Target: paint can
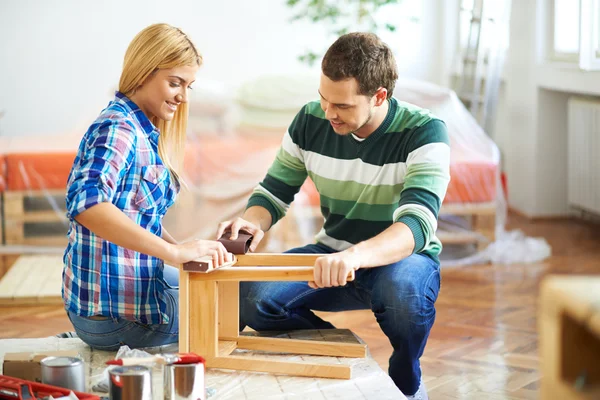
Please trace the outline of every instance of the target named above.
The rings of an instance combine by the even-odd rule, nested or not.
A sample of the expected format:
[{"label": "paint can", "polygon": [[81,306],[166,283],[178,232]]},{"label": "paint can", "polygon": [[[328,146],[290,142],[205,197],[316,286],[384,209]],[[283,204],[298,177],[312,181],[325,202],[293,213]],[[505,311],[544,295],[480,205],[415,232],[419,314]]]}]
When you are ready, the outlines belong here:
[{"label": "paint can", "polygon": [[42,383],[68,389],[79,392],[86,392],[85,364],[82,359],[77,357],[55,356],[43,358],[40,362]]},{"label": "paint can", "polygon": [[182,364],[170,364],[164,366],[164,400],[206,400],[205,387],[205,367],[203,362],[198,363]]},{"label": "paint can", "polygon": [[151,370],[144,366],[135,365],[129,366],[117,367],[109,370],[109,398],[112,400],[152,400],[152,385]]}]

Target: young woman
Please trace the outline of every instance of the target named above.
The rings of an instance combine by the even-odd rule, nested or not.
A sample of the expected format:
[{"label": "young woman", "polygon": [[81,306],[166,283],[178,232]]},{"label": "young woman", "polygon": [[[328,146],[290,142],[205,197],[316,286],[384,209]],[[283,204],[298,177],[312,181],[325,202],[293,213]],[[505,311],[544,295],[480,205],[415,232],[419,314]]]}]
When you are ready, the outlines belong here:
[{"label": "young woman", "polygon": [[111,351],[127,344],[131,348],[156,346],[178,342],[178,270],[163,263],[177,265],[209,254],[217,266],[229,260],[231,256],[219,242],[199,240],[178,244],[162,226],[161,222],[167,210],[173,203],[182,183],[180,174],[188,111],[187,98],[203,58],[188,37],[180,29],[164,24],[155,24],[144,29],[133,39],[126,53],[118,91],[115,97],[101,113],[83,137],[69,177],[66,201],[70,224],[68,234],[69,242],[64,255],[63,298],[68,315],[79,337],[92,347]]}]

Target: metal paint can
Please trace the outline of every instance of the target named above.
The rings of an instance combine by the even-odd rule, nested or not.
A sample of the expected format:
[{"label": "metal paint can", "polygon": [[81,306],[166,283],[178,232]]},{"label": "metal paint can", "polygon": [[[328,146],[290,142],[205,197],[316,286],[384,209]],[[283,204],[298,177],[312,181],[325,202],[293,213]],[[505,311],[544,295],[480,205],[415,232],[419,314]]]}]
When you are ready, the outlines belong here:
[{"label": "metal paint can", "polygon": [[117,367],[109,370],[109,398],[113,400],[152,400],[152,387],[151,370],[144,366],[135,365],[129,366]]},{"label": "metal paint can", "polygon": [[85,368],[83,360],[77,357],[55,356],[46,357],[40,361],[42,383],[57,386],[79,392],[86,392],[86,386]]},{"label": "metal paint can", "polygon": [[203,363],[192,363],[190,364],[173,364],[165,365],[164,370],[164,400],[206,400],[205,389],[205,368]]}]

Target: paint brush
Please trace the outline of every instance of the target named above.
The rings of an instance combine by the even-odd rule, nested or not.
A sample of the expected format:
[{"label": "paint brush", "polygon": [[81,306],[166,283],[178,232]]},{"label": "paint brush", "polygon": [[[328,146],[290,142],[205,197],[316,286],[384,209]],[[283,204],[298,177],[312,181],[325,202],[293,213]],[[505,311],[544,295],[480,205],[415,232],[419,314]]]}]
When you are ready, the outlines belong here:
[{"label": "paint brush", "polygon": [[127,366],[131,365],[154,364],[154,363],[162,365],[173,364],[184,364],[203,363],[206,361],[202,357],[194,353],[170,353],[166,354],[159,354],[148,357],[139,357],[125,358],[110,360],[105,363],[108,365],[112,365]]}]

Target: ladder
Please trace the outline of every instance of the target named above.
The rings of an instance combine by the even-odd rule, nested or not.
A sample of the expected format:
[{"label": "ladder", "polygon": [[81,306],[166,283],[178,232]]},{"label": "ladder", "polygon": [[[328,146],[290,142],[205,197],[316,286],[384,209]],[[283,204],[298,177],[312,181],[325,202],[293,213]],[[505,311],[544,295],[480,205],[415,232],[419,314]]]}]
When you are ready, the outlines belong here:
[{"label": "ladder", "polygon": [[461,13],[471,14],[466,46],[463,50],[461,43],[461,69],[455,91],[460,99],[480,125],[492,137],[502,71],[507,48],[510,8],[511,0],[461,0]]}]

